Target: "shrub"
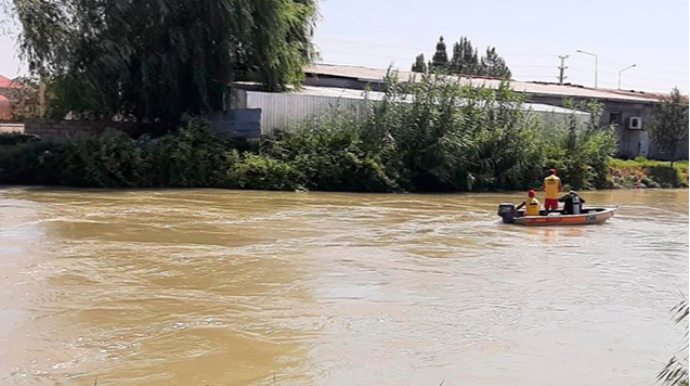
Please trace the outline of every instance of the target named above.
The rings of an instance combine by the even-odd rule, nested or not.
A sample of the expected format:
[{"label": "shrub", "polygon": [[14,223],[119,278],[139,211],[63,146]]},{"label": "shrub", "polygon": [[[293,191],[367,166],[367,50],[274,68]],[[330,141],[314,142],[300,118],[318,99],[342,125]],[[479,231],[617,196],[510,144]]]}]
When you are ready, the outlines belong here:
[{"label": "shrub", "polygon": [[687,186],[687,181],[684,177],[681,171],[674,167],[657,165],[659,166],[653,166],[646,168],[650,179],[654,180],[659,186],[666,188],[675,188],[685,186]]},{"label": "shrub", "polygon": [[308,189],[331,191],[335,190],[381,192],[397,190],[395,178],[388,175],[385,163],[385,152],[377,152],[372,142],[364,137],[364,127],[359,124],[356,117],[342,114],[342,112],[335,111],[318,119],[306,122],[300,127],[283,133],[265,146],[266,155],[288,162],[300,171],[301,179]]},{"label": "shrub", "polygon": [[235,164],[227,173],[227,177],[223,185],[226,187],[247,189],[264,190],[294,190],[299,188],[300,175],[294,167],[285,162],[261,155],[247,154],[243,160]]},{"label": "shrub", "polygon": [[[152,149],[154,170],[150,180],[156,185],[179,187],[207,187],[214,186],[218,177],[218,171],[226,169],[232,166],[234,158],[227,158],[226,146],[218,137],[207,121],[196,118],[188,118],[184,126],[175,133],[167,135],[161,138]],[[142,146],[146,146],[148,142],[142,142]]]},{"label": "shrub", "polygon": [[554,129],[549,135],[551,144],[547,148],[547,165],[557,168],[562,179],[575,189],[586,189],[603,188],[610,185],[609,174],[609,162],[617,149],[617,140],[612,127],[600,128],[599,124],[601,113],[601,106],[592,102],[586,102],[575,105],[571,102],[566,102],[567,107],[586,111],[590,113],[590,120],[584,124],[575,116],[571,116],[566,129]]}]

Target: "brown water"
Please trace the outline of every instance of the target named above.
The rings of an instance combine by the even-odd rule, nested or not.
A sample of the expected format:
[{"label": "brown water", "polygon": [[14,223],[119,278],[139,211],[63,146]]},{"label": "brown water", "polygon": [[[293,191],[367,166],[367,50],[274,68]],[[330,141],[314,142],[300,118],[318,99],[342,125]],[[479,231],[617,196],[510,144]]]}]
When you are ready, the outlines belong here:
[{"label": "brown water", "polygon": [[616,191],[585,194],[589,204],[622,205],[617,217],[603,225],[562,228],[525,228],[500,224],[495,214],[497,203],[522,199],[519,195],[381,195],[251,192],[209,190],[161,191],[99,191],[8,188],[0,191],[0,385],[92,385],[97,377],[99,385],[377,385],[597,385],[652,385],[666,360],[682,346],[683,329],[670,321],[670,311],[688,288],[688,191]]}]

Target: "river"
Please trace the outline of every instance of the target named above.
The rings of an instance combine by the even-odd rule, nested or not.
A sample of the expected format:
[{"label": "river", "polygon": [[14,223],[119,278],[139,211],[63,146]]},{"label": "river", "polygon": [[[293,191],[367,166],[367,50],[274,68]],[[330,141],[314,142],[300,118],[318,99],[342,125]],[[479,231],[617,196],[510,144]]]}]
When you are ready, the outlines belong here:
[{"label": "river", "polygon": [[296,385],[463,385],[650,386],[667,360],[682,347],[683,328],[672,323],[670,310],[688,289],[688,190],[586,192],[588,204],[621,205],[617,217],[602,225],[550,228],[527,228],[501,224],[496,215],[497,203],[522,200],[519,194],[383,195],[195,190],[112,191],[33,188],[0,189],[0,385],[10,385],[146,385],[157,386]]}]

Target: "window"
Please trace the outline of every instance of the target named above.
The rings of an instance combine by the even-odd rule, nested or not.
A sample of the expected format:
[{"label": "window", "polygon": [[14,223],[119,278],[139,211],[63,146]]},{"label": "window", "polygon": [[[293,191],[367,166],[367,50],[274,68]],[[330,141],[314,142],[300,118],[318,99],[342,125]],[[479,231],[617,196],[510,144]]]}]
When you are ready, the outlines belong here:
[{"label": "window", "polygon": [[615,124],[616,125],[621,125],[621,113],[617,112],[615,113],[610,113],[609,124],[611,125]]}]

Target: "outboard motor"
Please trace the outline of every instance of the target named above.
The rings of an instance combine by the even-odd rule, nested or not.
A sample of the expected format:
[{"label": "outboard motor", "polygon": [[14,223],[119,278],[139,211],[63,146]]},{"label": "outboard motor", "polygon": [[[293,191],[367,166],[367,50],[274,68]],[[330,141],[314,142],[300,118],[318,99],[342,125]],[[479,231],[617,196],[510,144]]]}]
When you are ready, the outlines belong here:
[{"label": "outboard motor", "polygon": [[498,215],[502,218],[503,222],[508,224],[513,222],[516,210],[515,209],[515,204],[505,203],[504,204],[500,204],[498,208]]}]

